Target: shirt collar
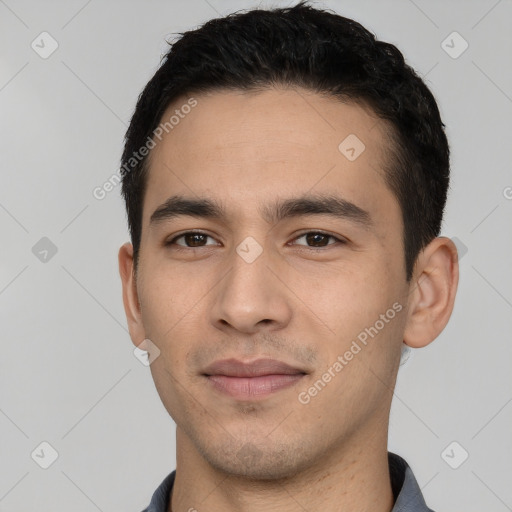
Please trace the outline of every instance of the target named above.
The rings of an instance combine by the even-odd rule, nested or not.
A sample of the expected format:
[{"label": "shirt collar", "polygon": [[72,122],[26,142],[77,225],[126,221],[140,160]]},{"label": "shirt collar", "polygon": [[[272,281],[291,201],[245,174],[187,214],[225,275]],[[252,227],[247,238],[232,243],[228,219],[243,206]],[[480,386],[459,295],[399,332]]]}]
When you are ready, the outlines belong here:
[{"label": "shirt collar", "polygon": [[[395,500],[395,504],[391,512],[433,512],[426,504],[418,484],[411,469],[405,460],[401,457],[388,451],[388,459],[392,489]],[[173,470],[162,482],[153,494],[150,504],[143,512],[167,512],[169,505],[169,497],[174,483],[176,470]]]},{"label": "shirt collar", "polygon": [[391,512],[433,512],[426,504],[420,488],[412,471],[412,470],[403,458],[391,452],[388,452],[388,459],[392,488],[395,499],[395,503]]}]

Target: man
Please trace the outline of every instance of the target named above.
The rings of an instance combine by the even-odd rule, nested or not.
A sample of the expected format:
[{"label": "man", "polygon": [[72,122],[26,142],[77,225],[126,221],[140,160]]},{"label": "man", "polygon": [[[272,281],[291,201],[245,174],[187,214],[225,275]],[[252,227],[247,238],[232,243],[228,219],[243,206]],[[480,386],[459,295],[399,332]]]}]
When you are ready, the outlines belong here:
[{"label": "man", "polygon": [[357,22],[301,3],[291,8],[248,11],[213,20],[177,40],[140,97],[127,134],[122,162],[123,186],[132,243],[124,244],[118,252],[125,310],[133,343],[149,352],[150,368],[161,400],[176,424],[177,469],[168,475],[153,495],[148,512],[357,511],[429,511],[412,472],[404,459],[387,451],[389,412],[403,344],[419,349],[440,335],[452,312],[458,279],[457,251],[452,241],[439,235],[449,179],[449,149],[436,103],[431,93],[393,45],[378,41]]}]

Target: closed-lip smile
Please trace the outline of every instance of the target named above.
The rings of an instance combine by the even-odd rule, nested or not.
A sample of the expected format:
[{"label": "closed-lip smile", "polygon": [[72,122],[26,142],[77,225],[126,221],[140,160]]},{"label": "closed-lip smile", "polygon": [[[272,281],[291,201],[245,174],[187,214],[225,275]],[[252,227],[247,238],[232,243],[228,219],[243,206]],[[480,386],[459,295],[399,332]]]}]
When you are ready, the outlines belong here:
[{"label": "closed-lip smile", "polygon": [[270,394],[293,385],[306,375],[306,371],[275,359],[262,358],[249,362],[245,362],[232,358],[216,361],[204,369],[203,374],[211,383],[216,390],[235,398],[242,399],[250,399],[263,398]]}]

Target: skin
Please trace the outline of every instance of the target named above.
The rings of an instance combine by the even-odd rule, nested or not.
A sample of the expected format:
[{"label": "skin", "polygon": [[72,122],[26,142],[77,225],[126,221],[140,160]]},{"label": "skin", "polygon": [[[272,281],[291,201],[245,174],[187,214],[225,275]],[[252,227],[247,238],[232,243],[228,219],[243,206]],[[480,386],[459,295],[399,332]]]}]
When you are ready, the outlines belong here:
[{"label": "skin", "polygon": [[[365,106],[345,103],[300,89],[267,89],[259,92],[219,91],[195,96],[199,104],[152,150],[149,177],[144,201],[142,237],[138,273],[134,275],[132,245],[124,244],[118,252],[124,304],[131,337],[135,346],[148,338],[161,351],[150,367],[161,400],[177,426],[177,472],[171,503],[173,512],[197,511],[333,511],[346,510],[389,512],[393,506],[387,456],[389,411],[403,342],[416,349],[433,341],[446,325],[452,311],[458,279],[457,251],[450,238],[436,237],[419,255],[411,282],[406,282],[401,212],[398,202],[384,181],[388,127]],[[214,361],[231,357],[249,362],[263,356],[281,360],[308,372],[300,381],[261,400],[239,400],[217,392],[201,372]],[[269,223],[259,208],[278,199],[299,197],[307,193],[328,194],[344,198],[370,213],[370,227],[347,219],[311,214]],[[183,216],[150,225],[151,214],[172,195],[220,200],[226,210],[226,218],[216,219]],[[306,405],[297,400],[300,392],[306,391],[348,350],[358,334],[375,323],[396,302],[403,307]],[[349,161],[337,147],[350,134],[356,134],[366,148],[355,161]],[[256,239],[263,251],[254,262],[248,264],[235,249],[248,235]],[[167,247],[164,243],[189,230],[199,230],[209,236],[198,240],[181,238]],[[303,234],[322,230],[346,243],[324,236],[309,241]],[[182,98],[171,105],[164,119],[187,100]]]}]

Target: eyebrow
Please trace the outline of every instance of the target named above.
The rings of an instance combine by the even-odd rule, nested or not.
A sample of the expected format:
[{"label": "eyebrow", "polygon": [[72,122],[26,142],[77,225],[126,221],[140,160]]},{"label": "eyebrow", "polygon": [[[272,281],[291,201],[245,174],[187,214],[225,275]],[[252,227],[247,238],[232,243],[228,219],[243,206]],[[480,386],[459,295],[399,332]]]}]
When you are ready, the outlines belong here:
[{"label": "eyebrow", "polygon": [[[284,219],[309,215],[326,215],[356,223],[366,228],[371,227],[373,223],[369,212],[343,198],[332,195],[315,195],[309,194],[297,198],[279,199],[268,205],[264,205],[259,208],[259,212],[268,223],[274,224]],[[198,199],[185,197],[180,195],[175,195],[170,197],[154,211],[150,218],[150,225],[155,224],[181,216],[189,216],[201,218],[208,218],[221,220],[227,217],[226,212],[221,203],[211,199],[205,198]]]}]

